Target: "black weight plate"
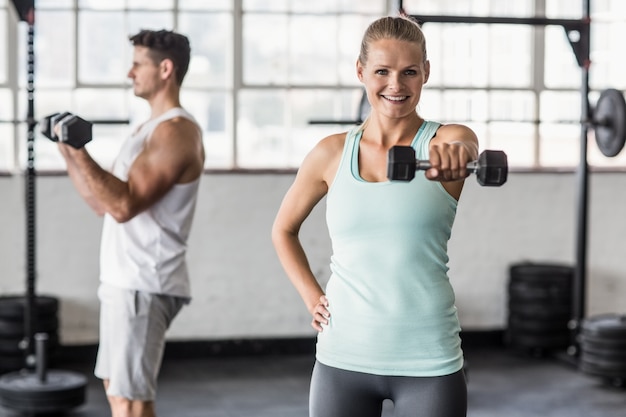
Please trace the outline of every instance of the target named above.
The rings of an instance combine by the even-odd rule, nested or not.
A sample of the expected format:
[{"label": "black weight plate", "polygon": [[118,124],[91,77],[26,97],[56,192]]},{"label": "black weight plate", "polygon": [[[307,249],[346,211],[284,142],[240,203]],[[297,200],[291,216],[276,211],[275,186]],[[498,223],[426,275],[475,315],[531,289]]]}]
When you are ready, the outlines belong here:
[{"label": "black weight plate", "polygon": [[626,349],[626,339],[620,338],[615,338],[613,339],[595,335],[587,335],[579,332],[578,339],[581,343],[599,348],[616,349]]},{"label": "black weight plate", "polygon": [[4,401],[28,402],[35,406],[40,406],[55,403],[55,399],[61,399],[74,398],[83,393],[87,384],[87,379],[84,375],[70,371],[54,370],[49,370],[46,375],[46,381],[42,382],[36,374],[31,372],[14,372],[0,377],[0,398]]},{"label": "black weight plate", "polygon": [[[15,337],[24,336],[24,322],[3,319],[0,318],[0,337]],[[51,316],[37,320],[34,326],[34,333],[53,333],[57,332],[59,324],[57,316]]]},{"label": "black weight plate", "polygon": [[614,89],[607,89],[602,92],[596,104],[594,111],[592,123],[594,128],[597,146],[604,156],[611,157],[618,155],[623,148],[626,142],[626,102],[621,91]]},{"label": "black weight plate", "polygon": [[[24,296],[2,296],[0,299],[0,318],[11,319],[11,318],[20,319],[24,317],[24,312],[27,302],[27,298]],[[41,317],[54,315],[58,312],[59,302],[57,298],[48,296],[36,296],[34,299],[38,317]]]},{"label": "black weight plate", "polygon": [[565,320],[571,318],[571,306],[568,304],[543,304],[535,302],[531,303],[525,302],[527,303],[518,302],[514,300],[510,300],[509,305],[509,313],[530,318],[534,318],[558,320]]},{"label": "black weight plate", "polygon": [[[0,336],[0,356],[3,354],[16,354],[22,352],[19,346],[24,338],[21,334],[20,336],[8,337]],[[47,347],[49,352],[55,349],[59,346],[59,338],[58,333],[48,333]]]},{"label": "black weight plate", "polygon": [[4,373],[9,372],[16,371],[23,368],[25,364],[24,356],[22,352],[11,354],[4,354],[0,355],[0,372]]},{"label": "black weight plate", "polygon": [[592,345],[585,344],[581,344],[580,347],[582,353],[591,357],[603,358],[613,360],[621,361],[626,363],[626,350],[620,349],[613,349],[599,348]]},{"label": "black weight plate", "polygon": [[563,331],[568,329],[567,325],[569,320],[534,319],[530,319],[515,315],[510,315],[508,322],[509,328],[512,330],[516,330],[534,332],[548,332]]},{"label": "black weight plate", "polygon": [[510,332],[508,336],[511,345],[536,348],[559,348],[568,346],[570,341],[568,333],[559,333],[551,335],[519,333]]},{"label": "black weight plate", "polygon": [[612,377],[617,378],[626,377],[626,369],[617,369],[607,368],[603,366],[599,366],[593,363],[585,361],[579,361],[579,369],[584,372],[589,374],[606,377]]},{"label": "black weight plate", "polygon": [[556,284],[568,289],[573,279],[574,273],[574,268],[572,267],[560,264],[541,264],[527,262],[529,263],[523,263],[511,265],[510,270],[510,283],[523,282],[530,284],[539,284],[548,285]]},{"label": "black weight plate", "polygon": [[478,183],[483,186],[500,186],[506,183],[508,176],[508,160],[507,155],[503,151],[491,150],[486,150],[479,155],[478,164],[479,168],[476,173]]},{"label": "black weight plate", "polygon": [[535,300],[541,302],[554,302],[571,303],[572,294],[570,290],[561,288],[554,286],[530,286],[525,284],[513,283],[509,289],[509,298],[522,301],[526,300],[531,301]]},{"label": "black weight plate", "polygon": [[626,340],[626,315],[610,314],[602,314],[604,315],[593,316],[583,320],[581,328],[582,334],[589,336],[597,336],[609,339],[618,340]]}]

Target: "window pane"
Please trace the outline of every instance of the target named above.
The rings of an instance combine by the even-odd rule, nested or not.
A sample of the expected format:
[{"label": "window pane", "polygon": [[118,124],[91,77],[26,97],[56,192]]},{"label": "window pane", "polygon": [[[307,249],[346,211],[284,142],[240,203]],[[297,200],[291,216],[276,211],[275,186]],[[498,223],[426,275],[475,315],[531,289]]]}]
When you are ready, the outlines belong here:
[{"label": "window pane", "polygon": [[534,93],[527,91],[491,91],[489,94],[489,119],[497,121],[516,121],[533,123],[536,117],[536,102]]},{"label": "window pane", "polygon": [[337,44],[338,48],[338,61],[339,83],[346,85],[360,85],[356,73],[356,69],[355,65],[360,51],[360,46],[362,37],[367,27],[377,17],[371,16],[355,15],[339,16],[339,26],[336,38],[331,45]]},{"label": "window pane", "polygon": [[254,14],[245,14],[243,18],[243,82],[247,85],[264,84],[285,85],[287,80],[287,60],[283,58],[288,55],[288,48],[287,44],[288,34],[287,28],[288,24],[287,16],[273,16]]},{"label": "window pane", "polygon": [[386,10],[387,2],[384,0],[361,0],[357,2],[353,0],[340,0],[340,11],[347,13],[367,13],[376,15],[380,16],[386,14]]},{"label": "window pane", "polygon": [[[488,80],[490,86],[528,87],[531,85],[533,72],[532,65],[532,37],[533,29],[525,26],[499,25],[490,25],[489,64]],[[482,60],[483,53],[478,54]],[[472,59],[475,52],[476,51],[472,51]]]},{"label": "window pane", "polygon": [[8,55],[7,47],[8,43],[7,36],[7,31],[8,25],[7,23],[8,17],[5,9],[0,9],[0,22],[3,22],[1,26],[5,29],[0,30],[0,84],[6,83],[8,74],[8,70],[7,66],[9,62],[7,53]]},{"label": "window pane", "polygon": [[75,91],[73,108],[80,111],[80,116],[88,120],[105,120],[124,120],[128,119],[129,109],[129,104],[127,98],[127,91],[120,89],[94,89],[80,88]]},{"label": "window pane", "polygon": [[481,149],[490,149],[503,150],[507,155],[508,162],[510,166],[523,166],[527,167],[534,166],[535,162],[535,145],[536,129],[535,124],[506,122],[489,123],[488,132],[484,137],[478,136]]},{"label": "window pane", "polygon": [[127,0],[127,5],[129,9],[138,9],[151,10],[149,9],[157,10],[172,9],[174,6],[174,0]]},{"label": "window pane", "polygon": [[14,132],[14,128],[12,124],[4,123],[0,123],[0,171],[7,171],[13,169],[14,160],[14,149],[13,142]]},{"label": "window pane", "polygon": [[626,37],[626,24],[623,20],[619,22],[604,22],[601,24],[591,26],[591,30],[592,54],[591,58],[592,64],[590,74],[590,84],[593,88],[602,89],[611,88],[626,89],[626,71],[623,70],[626,66],[626,56],[622,53],[616,53],[616,51],[622,51],[624,40]]},{"label": "window pane", "polygon": [[540,147],[539,162],[540,166],[553,167],[577,166],[580,158],[580,135],[581,129],[579,125],[569,124],[553,124],[545,123],[540,126]]},{"label": "window pane", "polygon": [[540,119],[546,122],[569,123],[579,123],[581,119],[581,96],[579,92],[564,92],[546,91],[540,94]]},{"label": "window pane", "polygon": [[114,160],[118,153],[124,140],[131,134],[131,127],[128,125],[111,125],[93,124],[93,140],[86,145],[86,148],[97,162],[104,168],[108,170],[112,167]]},{"label": "window pane", "polygon": [[560,27],[549,26],[545,28],[545,60],[544,73],[545,83],[548,88],[564,88],[568,87],[575,88],[579,88],[581,81],[581,74],[575,57],[564,30]]},{"label": "window pane", "polygon": [[[232,70],[230,62],[232,61],[232,15],[228,13],[180,13],[179,18],[179,31],[189,37],[191,46],[191,60],[189,70],[184,82],[185,86],[230,88],[232,84]],[[208,26],[212,30],[207,30]]]},{"label": "window pane", "polygon": [[[128,69],[128,62],[131,52],[129,47],[123,13],[105,12],[79,12],[78,57],[78,68],[79,82],[84,83],[111,84],[121,84],[125,82]],[[102,36],[101,32],[92,29],[94,28],[107,28],[107,36]]]},{"label": "window pane", "polygon": [[268,12],[266,11],[277,12],[286,12],[288,9],[289,0],[243,0],[243,11],[261,11]]},{"label": "window pane", "polygon": [[78,7],[81,8],[97,10],[122,10],[125,5],[125,0],[109,0],[105,1],[97,0],[78,0]]},{"label": "window pane", "polygon": [[487,25],[446,24],[442,30],[441,61],[442,84],[450,86],[487,86],[489,78],[488,65],[489,59],[488,48],[484,48],[489,43],[489,33]]},{"label": "window pane", "polygon": [[361,96],[360,90],[348,91],[324,90],[308,90],[290,90],[288,97],[288,123],[290,127],[286,144],[287,151],[287,157],[281,161],[277,161],[277,166],[288,167],[298,167],[307,153],[323,138],[331,134],[346,130],[354,126],[324,125],[311,125],[310,121],[315,118],[335,119],[334,115],[338,115],[337,119],[354,119],[357,114]]},{"label": "window pane", "polygon": [[[74,23],[73,14],[68,11],[44,11],[37,11],[37,25],[35,37],[36,65],[35,81],[38,87],[52,86],[57,87],[68,87],[74,85],[74,55],[75,51],[74,44]],[[19,73],[26,72],[26,63],[24,62]]]},{"label": "window pane", "polygon": [[[578,19],[582,17],[582,13],[583,9],[582,0],[546,0],[546,16],[553,18],[571,18]],[[597,3],[597,1],[593,1],[592,3]]]},{"label": "window pane", "polygon": [[338,2],[335,0],[318,0],[314,1],[308,0],[291,0],[290,11],[296,13],[332,13],[337,11],[338,6]]},{"label": "window pane", "polygon": [[[71,90],[67,90],[37,89],[35,93],[35,117],[39,120],[45,116],[54,113],[58,113],[74,109]],[[20,92],[20,107],[26,115],[27,96],[25,91]]]},{"label": "window pane", "polygon": [[14,119],[13,96],[11,90],[7,89],[0,89],[0,111],[0,121],[4,121],[0,125],[0,171],[10,170],[13,168],[14,158],[14,124],[10,122]]},{"label": "window pane", "polygon": [[338,76],[337,24],[337,20],[333,17],[307,16],[291,16],[289,42],[290,47],[289,56],[290,60],[289,81],[294,84],[337,84]]},{"label": "window pane", "polygon": [[232,168],[233,151],[232,132],[228,127],[227,118],[227,111],[229,104],[227,99],[228,95],[224,93],[209,93],[201,91],[188,90],[184,90],[181,94],[181,100],[182,104],[194,117],[202,128],[206,154],[205,165],[206,168]]},{"label": "window pane", "polygon": [[223,11],[229,11],[233,9],[233,1],[215,0],[178,0],[179,9],[184,10],[200,10]]},{"label": "window pane", "polygon": [[286,95],[284,91],[257,91],[245,90],[240,92],[239,101],[239,110],[237,151],[238,165],[247,168],[284,166],[290,156],[287,139],[287,121],[285,113]]},{"label": "window pane", "polygon": [[484,91],[459,90],[457,91],[445,91],[442,95],[442,103],[443,119],[450,122],[455,121],[459,122],[476,121],[486,121],[488,117],[487,108],[488,110],[488,94]]},{"label": "window pane", "polygon": [[[310,98],[311,103],[304,107],[305,111],[300,110],[294,113],[293,117],[296,122],[303,125],[318,125],[333,121],[342,121],[351,123],[365,118],[367,115],[361,115],[361,100],[364,92],[361,88],[350,90],[341,90],[337,89],[327,90],[316,90],[316,95]],[[345,129],[345,124],[329,124],[334,131],[341,129]],[[297,103],[295,109],[303,108]],[[292,95],[291,100],[298,99]]]},{"label": "window pane", "polygon": [[[128,36],[131,36],[143,29],[159,30],[163,29],[168,30],[172,30],[174,26],[174,22],[173,13],[169,11],[165,12],[128,12],[127,17],[126,40],[126,44],[130,49],[131,45],[128,40]],[[130,69],[130,60],[127,65]]]},{"label": "window pane", "polygon": [[52,8],[72,8],[74,1],[72,0],[36,0],[36,5],[37,11],[47,8],[51,9]]}]

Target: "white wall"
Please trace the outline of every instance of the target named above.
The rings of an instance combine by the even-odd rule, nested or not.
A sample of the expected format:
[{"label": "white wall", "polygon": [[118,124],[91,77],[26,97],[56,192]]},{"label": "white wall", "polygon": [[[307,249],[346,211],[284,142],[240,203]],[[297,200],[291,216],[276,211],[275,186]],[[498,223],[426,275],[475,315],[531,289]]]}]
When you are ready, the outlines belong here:
[{"label": "white wall", "polygon": [[[189,258],[194,298],[174,322],[170,332],[170,340],[194,340],[312,336],[308,314],[277,261],[270,239],[270,227],[282,196],[294,178],[291,174],[210,174],[203,178],[196,220],[189,244]],[[576,179],[574,174],[552,173],[511,173],[507,184],[500,188],[482,188],[470,177],[461,200],[450,246],[450,276],[456,290],[461,322],[465,330],[501,329],[505,327],[508,272],[509,265],[525,260],[574,264],[576,249]],[[76,193],[66,176],[39,176],[37,181],[37,289],[39,294],[50,294],[61,299],[62,342],[66,344],[96,343],[97,339],[98,305],[96,294],[98,270],[98,253],[101,219],[92,214]],[[626,192],[626,173],[592,173],[590,182],[588,282],[588,315],[610,312],[626,312]],[[23,294],[26,287],[24,203],[24,178],[0,177],[0,236],[0,294]],[[323,205],[315,210],[303,229],[302,236],[313,268],[323,282],[328,278],[329,241],[326,234]]]}]

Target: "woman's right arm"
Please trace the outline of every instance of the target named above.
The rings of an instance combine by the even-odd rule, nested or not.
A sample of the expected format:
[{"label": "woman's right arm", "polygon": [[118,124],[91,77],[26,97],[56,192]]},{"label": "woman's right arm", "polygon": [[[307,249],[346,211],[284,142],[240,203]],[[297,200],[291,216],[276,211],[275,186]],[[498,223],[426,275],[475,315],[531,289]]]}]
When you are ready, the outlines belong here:
[{"label": "woman's right arm", "polygon": [[329,137],[321,141],[305,158],[300,167],[293,183],[285,195],[277,214],[272,229],[272,240],[279,259],[288,277],[300,295],[313,318],[312,325],[317,331],[322,331],[321,323],[327,324],[329,315],[323,290],[312,272],[306,255],[299,239],[299,232],[302,225],[313,209],[326,194],[329,186],[329,178],[336,170],[336,161],[338,157],[336,153],[338,138]]}]

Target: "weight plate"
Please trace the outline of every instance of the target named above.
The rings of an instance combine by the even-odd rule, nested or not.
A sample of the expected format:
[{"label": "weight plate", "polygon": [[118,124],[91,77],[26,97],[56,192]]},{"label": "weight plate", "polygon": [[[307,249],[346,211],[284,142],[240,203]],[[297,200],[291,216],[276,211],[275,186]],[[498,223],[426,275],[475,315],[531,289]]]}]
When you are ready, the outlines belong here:
[{"label": "weight plate", "polygon": [[586,336],[591,336],[602,337],[607,339],[620,340],[626,341],[626,315],[610,314],[605,314],[587,318],[582,322],[581,333]]},{"label": "weight plate", "polygon": [[621,91],[614,89],[607,89],[602,92],[596,104],[592,122],[595,133],[596,143],[602,154],[608,157],[613,157],[619,154],[626,142],[626,102]]},{"label": "weight plate", "polygon": [[51,370],[47,372],[45,382],[40,381],[37,375],[31,372],[16,372],[0,377],[0,403],[6,407],[24,412],[44,413],[63,411],[81,405],[85,399],[85,389],[87,385],[87,377],[74,372],[57,370]]},{"label": "weight plate", "polygon": [[569,288],[573,279],[574,273],[574,268],[572,267],[559,264],[547,264],[522,263],[510,266],[510,284],[522,282],[537,285],[558,285],[564,288]]},{"label": "weight plate", "polygon": [[508,320],[508,325],[511,330],[516,330],[543,333],[549,333],[557,331],[567,331],[568,327],[568,320],[537,319],[531,319],[516,315],[511,315]]},{"label": "weight plate", "polygon": [[[23,321],[18,321],[8,320],[0,318],[0,337],[16,337],[23,336],[25,328]],[[34,328],[34,333],[53,333],[57,332],[59,324],[57,315],[44,318],[37,319]]]},{"label": "weight plate", "polygon": [[511,344],[515,346],[531,348],[560,348],[568,346],[569,342],[570,342],[569,333],[565,332],[552,334],[550,335],[521,333],[509,332],[508,336]]},{"label": "weight plate", "polygon": [[572,294],[571,290],[562,288],[553,285],[547,286],[528,285],[523,283],[512,283],[509,288],[509,295],[511,299],[523,301],[554,302],[567,303],[565,304],[571,303]]},{"label": "weight plate", "polygon": [[535,302],[531,303],[524,303],[511,300],[509,303],[509,310],[511,314],[515,314],[529,318],[535,318],[559,320],[568,320],[571,316],[571,306],[567,304],[544,304]]},{"label": "weight plate", "polygon": [[[20,319],[24,317],[24,312],[27,302],[26,296],[2,296],[0,299],[0,318],[11,319],[11,318]],[[35,305],[38,317],[54,315],[58,312],[59,302],[57,298],[48,296],[35,296]]]}]

